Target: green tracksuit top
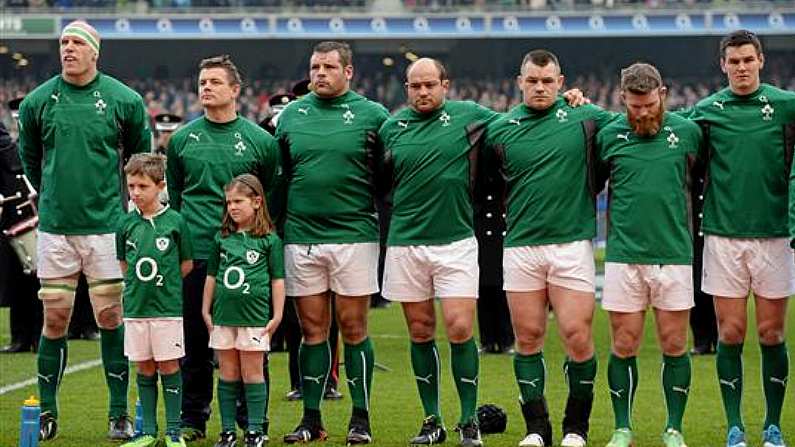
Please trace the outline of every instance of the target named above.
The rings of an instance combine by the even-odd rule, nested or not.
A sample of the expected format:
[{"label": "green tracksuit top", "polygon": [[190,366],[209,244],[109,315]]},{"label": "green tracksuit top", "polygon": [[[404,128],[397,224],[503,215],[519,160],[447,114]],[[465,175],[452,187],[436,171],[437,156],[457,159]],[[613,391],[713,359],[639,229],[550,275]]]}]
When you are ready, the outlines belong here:
[{"label": "green tracksuit top", "polygon": [[608,199],[608,228],[606,261],[631,264],[691,264],[693,253],[690,225],[691,209],[689,200],[691,183],[690,172],[697,159],[702,143],[702,134],[698,125],[678,115],[666,112],[660,131],[654,137],[640,137],[633,133],[625,116],[618,117],[596,134],[600,160],[609,172]]},{"label": "green tracksuit top", "polygon": [[123,173],[124,162],[132,153],[151,151],[151,134],[144,104],[140,95],[112,77],[99,73],[90,83],[81,87],[70,84],[59,75],[47,81],[28,94],[20,106],[19,125],[19,150],[25,173],[39,193],[40,230],[53,234],[72,235],[106,234],[115,232],[126,208],[126,184]]},{"label": "green tracksuit top", "polygon": [[477,163],[488,121],[497,117],[496,113],[471,101],[446,101],[441,107],[430,113],[419,113],[410,108],[403,109],[384,123],[378,134],[385,148],[384,166],[391,181],[393,207],[390,224],[387,245],[442,245],[474,236],[472,199],[477,172]]},{"label": "green tracksuit top", "polygon": [[487,144],[507,184],[505,247],[513,247],[563,243],[592,239],[596,234],[595,196],[601,188],[595,180],[596,156],[594,145],[596,132],[613,118],[613,114],[592,105],[571,108],[562,97],[550,107],[539,112],[520,103],[489,126]]},{"label": "green tracksuit top", "polygon": [[282,149],[282,157],[287,186],[287,200],[284,244],[356,243],[377,241],[379,237],[374,198],[374,179],[379,150],[377,131],[389,115],[385,107],[349,90],[341,96],[331,99],[323,99],[311,93],[289,104],[280,114],[276,135]]},{"label": "green tracksuit top", "polygon": [[215,234],[220,230],[225,202],[224,186],[237,176],[248,173],[258,177],[265,190],[268,207],[274,221],[279,211],[274,209],[274,194],[281,180],[281,173],[278,148],[273,137],[254,123],[240,116],[228,123],[215,123],[204,117],[200,117],[181,128],[173,134],[168,144],[167,183],[171,206],[180,212],[188,224],[193,239],[195,259],[204,260],[208,259]]},{"label": "green tracksuit top", "polygon": [[707,234],[739,238],[788,237],[788,203],[791,169],[795,139],[795,92],[785,91],[767,84],[761,84],[757,91],[747,96],[739,96],[726,88],[700,101],[694,108],[691,118],[699,122],[705,130],[707,165],[702,231]]}]

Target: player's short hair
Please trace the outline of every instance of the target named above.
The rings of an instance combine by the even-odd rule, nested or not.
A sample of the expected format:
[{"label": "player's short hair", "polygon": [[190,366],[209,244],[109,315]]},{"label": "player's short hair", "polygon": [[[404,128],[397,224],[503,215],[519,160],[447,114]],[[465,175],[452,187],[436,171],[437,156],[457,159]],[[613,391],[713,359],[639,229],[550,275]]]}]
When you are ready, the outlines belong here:
[{"label": "player's short hair", "polygon": [[662,78],[658,70],[653,65],[646,63],[635,63],[621,70],[621,91],[637,94],[647,94],[663,86]]},{"label": "player's short hair", "polygon": [[226,72],[229,83],[233,85],[242,85],[242,77],[238,69],[228,54],[221,55],[202,59],[199,65],[199,70],[214,68],[223,68]]},{"label": "player's short hair", "polygon": [[353,59],[353,53],[351,48],[346,42],[330,41],[324,41],[315,45],[313,49],[313,53],[328,53],[334,51],[338,51],[340,62],[343,67],[352,65]]},{"label": "player's short hair", "polygon": [[[256,176],[249,174],[242,174],[232,179],[224,188],[224,192],[237,191],[242,193],[251,198],[260,197],[262,201],[262,206],[256,211],[255,216],[254,225],[249,234],[255,236],[263,236],[273,231],[275,227],[269,213],[267,201],[263,186]],[[231,217],[225,202],[221,232],[222,237],[226,237],[237,231],[237,225]]]},{"label": "player's short hair", "polygon": [[755,48],[757,55],[762,53],[762,45],[756,34],[748,30],[742,29],[731,32],[720,40],[720,57],[721,59],[725,58],[726,50],[729,47],[738,47],[743,45],[750,44]]},{"label": "player's short hair", "polygon": [[551,63],[555,65],[561,72],[561,69],[559,61],[555,54],[547,50],[541,49],[534,49],[527,53],[524,57],[522,62],[521,69],[523,71],[526,64],[530,62],[539,67],[544,67]]},{"label": "player's short hair", "polygon": [[144,176],[148,177],[156,184],[163,182],[165,178],[166,158],[164,155],[152,153],[137,153],[132,155],[124,168],[125,175],[134,176]]},{"label": "player's short hair", "polygon": [[[442,63],[442,62],[436,59],[432,58],[426,58],[431,60],[437,69],[439,73],[439,81],[449,80],[449,76],[446,67]],[[410,71],[418,61],[423,59],[419,59],[409,64],[405,71],[405,76],[408,81],[408,75]]]}]

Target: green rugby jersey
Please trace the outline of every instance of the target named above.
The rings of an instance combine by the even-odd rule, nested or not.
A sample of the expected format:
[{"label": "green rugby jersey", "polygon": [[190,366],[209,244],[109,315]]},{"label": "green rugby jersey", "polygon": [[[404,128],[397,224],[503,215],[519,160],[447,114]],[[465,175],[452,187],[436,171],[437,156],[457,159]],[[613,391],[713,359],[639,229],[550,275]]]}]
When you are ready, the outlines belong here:
[{"label": "green rugby jersey", "polygon": [[446,101],[440,108],[430,113],[422,114],[410,108],[403,109],[384,123],[379,132],[379,137],[385,148],[384,160],[385,174],[391,181],[393,205],[387,245],[442,245],[474,236],[472,196],[476,173],[478,153],[487,123],[498,115],[494,112],[471,101]]},{"label": "green rugby jersey", "polygon": [[215,234],[220,230],[225,202],[224,186],[238,175],[249,173],[257,176],[263,185],[272,218],[276,221],[279,210],[274,208],[276,191],[281,180],[281,171],[278,148],[273,137],[254,123],[242,117],[226,123],[215,123],[204,117],[200,117],[178,130],[170,139],[168,149],[167,174],[168,191],[172,207],[180,211],[187,222],[192,234],[196,260],[208,259]]},{"label": "green rugby jersey", "polygon": [[624,114],[613,120],[596,135],[600,161],[605,164],[609,174],[608,197],[608,227],[606,261],[633,264],[691,264],[693,248],[690,227],[690,174],[702,144],[702,134],[697,124],[678,115],[666,112],[661,130],[655,136],[646,138],[634,134]]},{"label": "green rugby jersey", "polygon": [[126,186],[123,173],[124,162],[132,153],[151,151],[151,135],[147,113],[140,95],[112,77],[100,73],[86,86],[76,86],[68,83],[59,75],[47,81],[28,94],[20,106],[19,125],[19,150],[25,173],[39,194],[40,230],[54,234],[71,235],[104,234],[115,232],[126,208]]},{"label": "green rugby jersey", "polygon": [[124,278],[123,309],[125,318],[181,317],[183,313],[181,261],[193,259],[193,252],[190,235],[185,221],[179,213],[167,206],[149,218],[143,216],[137,208],[129,212],[122,221],[120,228],[116,233],[117,259],[126,262],[128,267]]},{"label": "green rugby jersey", "polygon": [[507,184],[505,247],[512,247],[562,243],[594,238],[596,233],[595,197],[601,187],[595,180],[596,165],[595,140],[596,132],[613,118],[614,114],[592,105],[571,108],[562,97],[550,107],[539,112],[521,103],[489,125],[487,140],[490,155],[494,157]]},{"label": "green rugby jersey", "polygon": [[208,264],[208,275],[217,278],[212,311],[214,325],[256,327],[267,325],[270,318],[271,308],[271,280],[284,279],[283,246],[278,236],[273,232],[261,237],[255,237],[246,232],[237,232],[223,238],[219,232],[215,237]]},{"label": "green rugby jersey", "polygon": [[695,107],[690,117],[702,124],[707,145],[707,170],[702,229],[704,233],[730,237],[749,238],[786,237],[788,233],[788,221],[787,203],[790,171],[795,143],[795,93],[782,90],[767,84],[762,84],[757,91],[747,96],[739,96],[726,88],[702,100]]},{"label": "green rugby jersey", "polygon": [[284,232],[285,244],[345,243],[374,242],[379,238],[374,200],[374,172],[379,150],[376,138],[377,131],[390,114],[382,105],[368,100],[355,92],[350,91],[334,99],[322,99],[311,93],[288,105],[280,114],[276,135],[281,145],[285,176],[288,183],[286,217]]}]

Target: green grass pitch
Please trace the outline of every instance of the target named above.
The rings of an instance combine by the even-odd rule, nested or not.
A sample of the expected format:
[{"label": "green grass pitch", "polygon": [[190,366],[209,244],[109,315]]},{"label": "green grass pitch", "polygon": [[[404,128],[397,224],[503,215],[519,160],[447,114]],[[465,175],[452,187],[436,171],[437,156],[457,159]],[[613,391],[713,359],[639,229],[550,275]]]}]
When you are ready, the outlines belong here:
[{"label": "green grass pitch", "polygon": [[[399,306],[393,305],[388,308],[371,312],[369,325],[375,346],[377,362],[388,367],[391,371],[376,370],[371,406],[375,446],[404,446],[419,428],[422,413],[410,366],[407,335]],[[60,392],[60,430],[58,438],[45,445],[55,447],[113,445],[105,439],[106,427],[107,396],[101,369],[96,367],[66,376]],[[714,356],[693,358],[693,380],[684,429],[686,440],[691,447],[723,446],[726,427],[715,373]],[[660,356],[650,318],[639,360],[640,379],[633,417],[637,446],[661,446],[660,436],[665,420],[665,407],[660,386]],[[515,446],[525,433],[517,401],[518,391],[513,374],[511,357],[506,355],[485,355],[481,357],[480,403],[496,403],[508,412],[508,428],[505,433],[483,437],[486,446]],[[594,331],[599,362],[595,404],[591,421],[590,446],[603,446],[611,435],[613,420],[605,374],[609,340],[606,313],[599,309],[596,314]],[[280,445],[282,435],[296,426],[301,414],[301,404],[282,399],[289,387],[286,353],[276,353],[271,356],[272,393],[270,403],[271,445]],[[750,445],[760,445],[761,426],[765,410],[760,378],[759,351],[754,327],[751,323],[745,349],[745,395],[743,407]],[[548,369],[546,393],[550,406],[556,442],[560,442],[560,425],[566,392],[562,369],[563,355],[555,325],[551,322],[545,353]],[[23,389],[0,395],[0,447],[17,446],[21,403],[26,397],[37,392],[34,385]],[[322,407],[325,425],[330,435],[328,446],[342,446],[351,407],[345,384],[340,386],[346,398],[336,402],[324,402]],[[443,358],[443,414],[448,430],[456,424],[459,410],[449,366],[449,346],[441,328],[437,339]],[[0,356],[0,387],[35,377],[35,356],[30,354]],[[73,365],[99,358],[99,345],[95,342],[70,342],[69,364]],[[784,404],[783,427],[791,442],[795,442],[795,398],[791,389]],[[209,428],[209,439],[192,445],[201,447],[212,446],[220,425],[215,402]],[[4,309],[0,313],[0,343],[8,342],[8,312]],[[793,313],[789,312],[788,340],[793,346]],[[450,430],[447,445],[456,445],[457,434]],[[135,400],[134,380],[130,390],[131,408]],[[160,425],[164,424],[161,399]]]}]

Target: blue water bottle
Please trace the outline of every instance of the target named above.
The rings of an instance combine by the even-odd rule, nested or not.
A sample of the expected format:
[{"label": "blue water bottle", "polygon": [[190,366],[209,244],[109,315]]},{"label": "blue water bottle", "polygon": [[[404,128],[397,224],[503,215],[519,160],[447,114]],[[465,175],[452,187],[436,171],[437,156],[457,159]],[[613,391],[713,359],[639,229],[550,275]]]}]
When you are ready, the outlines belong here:
[{"label": "blue water bottle", "polygon": [[137,399],[135,409],[135,422],[134,427],[135,433],[135,437],[142,435],[143,431],[143,412],[142,405],[140,399]]},{"label": "blue water bottle", "polygon": [[23,402],[21,419],[19,447],[37,447],[39,438],[39,418],[41,410],[39,401],[33,396]]}]

